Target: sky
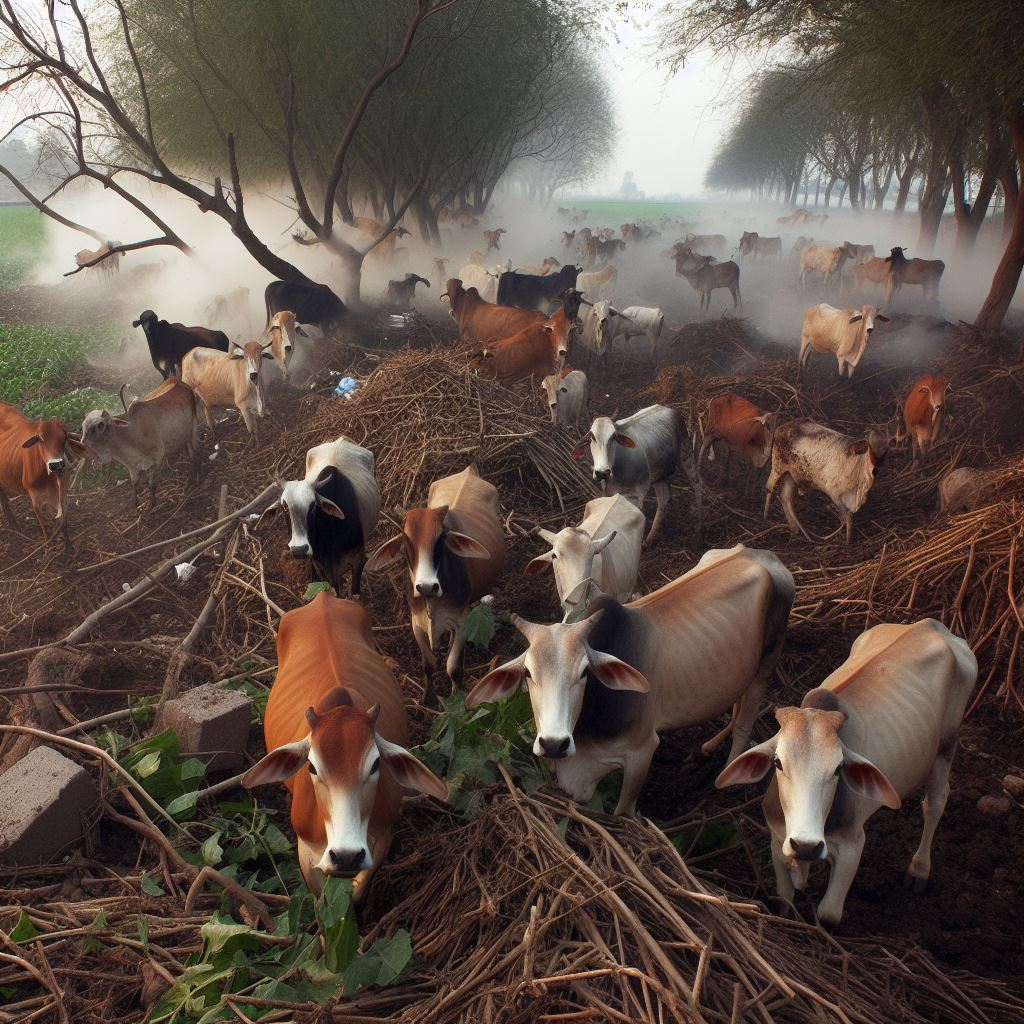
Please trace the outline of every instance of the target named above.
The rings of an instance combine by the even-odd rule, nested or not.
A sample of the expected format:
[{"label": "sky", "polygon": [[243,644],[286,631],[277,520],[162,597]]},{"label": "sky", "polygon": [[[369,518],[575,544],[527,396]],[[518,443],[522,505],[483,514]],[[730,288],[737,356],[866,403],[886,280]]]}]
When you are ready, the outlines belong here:
[{"label": "sky", "polygon": [[748,69],[712,61],[709,55],[700,55],[689,60],[684,68],[671,78],[654,64],[657,57],[656,34],[650,23],[669,0],[652,0],[648,11],[631,22],[616,22],[616,40],[609,43],[606,53],[605,71],[616,107],[617,143],[604,171],[585,190],[600,194],[618,190],[625,171],[633,171],[638,187],[650,196],[676,192],[688,197],[702,194],[703,177],[718,142],[731,120],[732,108],[729,101]]}]

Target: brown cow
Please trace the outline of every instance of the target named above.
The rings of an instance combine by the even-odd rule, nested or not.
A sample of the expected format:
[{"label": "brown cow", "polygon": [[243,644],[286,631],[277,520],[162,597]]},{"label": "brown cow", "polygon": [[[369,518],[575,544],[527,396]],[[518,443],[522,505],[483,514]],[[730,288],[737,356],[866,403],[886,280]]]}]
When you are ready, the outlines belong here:
[{"label": "brown cow", "polygon": [[561,370],[567,358],[570,338],[578,322],[567,316],[563,306],[548,321],[528,325],[509,337],[487,344],[483,350],[472,357],[469,366],[487,376],[509,383],[532,378],[542,379]]},{"label": "brown cow", "polygon": [[924,375],[914,382],[903,406],[903,420],[910,439],[914,463],[934,445],[940,432],[944,415],[945,395],[950,386],[942,376]]},{"label": "brown cow", "polygon": [[447,298],[450,305],[450,313],[458,326],[460,339],[478,345],[496,338],[505,338],[529,324],[545,322],[546,317],[538,311],[498,305],[482,300],[476,288],[464,289],[459,278],[450,278],[441,299]]},{"label": "brown cow", "polygon": [[732,260],[722,263],[716,263],[713,256],[703,256],[693,252],[687,247],[680,248],[678,244],[671,251],[675,259],[676,275],[684,277],[700,296],[700,310],[709,309],[713,290],[727,288],[734,299],[734,309],[741,302],[739,286],[740,271],[738,265]]},{"label": "brown cow", "polygon": [[[714,397],[709,404],[708,421],[697,461],[698,473],[708,447],[712,447],[716,441],[723,440],[730,454],[736,451],[757,470],[762,468],[770,458],[773,435],[777,414],[765,412],[752,403],[736,394],[725,394]],[[728,476],[728,460],[726,466],[726,479]]]},{"label": "brown cow", "polygon": [[891,282],[889,288],[893,295],[897,294],[904,284],[921,285],[925,301],[938,303],[938,292],[945,265],[942,260],[926,260],[918,258],[907,260],[902,247],[894,247],[885,261],[890,265]]},{"label": "brown cow", "polygon": [[55,508],[66,547],[70,547],[67,522],[63,506],[63,474],[67,450],[80,457],[91,456],[90,449],[70,436],[58,419],[32,420],[11,404],[0,402],[0,504],[11,527],[18,529],[7,495],[28,495],[45,541],[49,539],[42,513],[45,507]]}]

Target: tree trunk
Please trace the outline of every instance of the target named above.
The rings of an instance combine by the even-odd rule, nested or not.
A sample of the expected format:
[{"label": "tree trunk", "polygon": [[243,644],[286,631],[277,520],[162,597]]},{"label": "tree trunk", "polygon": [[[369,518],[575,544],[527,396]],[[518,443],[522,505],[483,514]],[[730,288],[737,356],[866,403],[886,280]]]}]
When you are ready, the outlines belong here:
[{"label": "tree trunk", "polygon": [[950,161],[950,170],[953,186],[954,214],[957,226],[956,251],[961,256],[969,254],[973,249],[984,221],[999,178],[999,169],[1006,163],[1001,144],[994,142],[990,134],[988,150],[977,195],[973,207],[968,201],[967,189],[969,180],[969,170],[965,169],[960,153],[956,151]]},{"label": "tree trunk", "polygon": [[1016,206],[1019,200],[1019,184],[1016,168],[1011,161],[1005,167],[1000,177],[1000,181],[1003,197],[1003,234],[1004,242],[1009,240],[1013,227]]},{"label": "tree trunk", "polygon": [[[980,331],[989,332],[996,330],[1000,327],[1018,286],[1024,265],[1024,203],[1016,201],[1014,205],[1013,225],[1005,251],[995,273],[989,293],[974,324]],[[1020,171],[1024,174],[1024,102],[1019,100],[1014,104],[1009,118],[1012,134],[1014,151]]]},{"label": "tree trunk", "polygon": [[837,209],[841,209],[842,207],[844,197],[846,194],[849,183],[848,181],[844,180],[842,184],[841,190],[838,199],[837,205]]},{"label": "tree trunk", "polygon": [[915,161],[910,161],[901,177],[897,172],[898,188],[894,211],[897,215],[902,214],[905,210],[910,193],[911,188],[917,171],[917,166]]},{"label": "tree trunk", "polygon": [[824,208],[828,209],[830,205],[830,200],[832,191],[837,180],[838,180],[836,176],[831,176],[827,183],[824,196]]},{"label": "tree trunk", "polygon": [[819,204],[819,200],[821,191],[821,178],[818,174],[816,181],[815,197],[814,204],[815,208],[817,208]]},{"label": "tree trunk", "polygon": [[883,210],[886,197],[891,186],[894,170],[891,164],[887,169],[884,178],[879,179],[876,171],[873,171],[873,205],[875,210]]}]

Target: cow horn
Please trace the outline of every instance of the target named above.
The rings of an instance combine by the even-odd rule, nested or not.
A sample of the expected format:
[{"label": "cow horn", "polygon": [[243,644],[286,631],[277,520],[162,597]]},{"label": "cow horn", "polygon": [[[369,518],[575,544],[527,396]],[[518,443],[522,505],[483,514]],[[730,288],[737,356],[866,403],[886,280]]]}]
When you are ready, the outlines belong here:
[{"label": "cow horn", "polygon": [[127,382],[122,384],[119,392],[119,396],[125,413],[127,413],[128,409],[124,399],[124,393],[127,386]]}]

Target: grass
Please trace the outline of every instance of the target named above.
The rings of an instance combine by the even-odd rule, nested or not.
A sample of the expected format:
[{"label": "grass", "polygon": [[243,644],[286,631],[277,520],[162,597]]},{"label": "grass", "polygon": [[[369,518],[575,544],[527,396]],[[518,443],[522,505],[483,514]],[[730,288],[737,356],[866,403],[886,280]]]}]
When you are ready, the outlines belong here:
[{"label": "grass", "polygon": [[698,219],[702,205],[695,202],[659,202],[600,200],[576,200],[560,202],[561,206],[572,206],[590,211],[589,223],[618,227],[621,223],[642,219],[656,219],[664,215],[689,220]]},{"label": "grass", "polygon": [[44,244],[45,240],[43,218],[34,208],[18,206],[0,206],[0,289],[6,290],[16,288],[25,282]]}]

